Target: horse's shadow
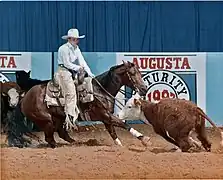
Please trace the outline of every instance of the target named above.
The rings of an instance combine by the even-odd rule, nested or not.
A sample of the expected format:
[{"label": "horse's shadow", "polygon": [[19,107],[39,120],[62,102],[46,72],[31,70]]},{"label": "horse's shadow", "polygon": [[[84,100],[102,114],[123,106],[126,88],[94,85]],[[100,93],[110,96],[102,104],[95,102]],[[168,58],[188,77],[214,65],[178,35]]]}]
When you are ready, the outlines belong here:
[{"label": "horse's shadow", "polygon": [[173,148],[172,149],[158,148],[154,148],[150,150],[151,152],[156,154],[165,153],[169,153],[174,152],[177,150]]},{"label": "horse's shadow", "polygon": [[[156,154],[165,153],[176,153],[176,149],[174,148],[169,149],[161,148],[154,148],[150,150],[151,152]],[[188,153],[195,153],[204,152],[204,150],[202,149],[193,148],[189,150]]]},{"label": "horse's shadow", "polygon": [[[76,141],[73,143],[57,143],[56,145],[57,149],[59,147],[65,147],[78,146],[76,147],[81,146],[103,146],[105,145],[101,143],[96,139],[90,139],[86,141]],[[47,148],[50,146],[46,143],[43,143],[36,145],[35,148]]]}]

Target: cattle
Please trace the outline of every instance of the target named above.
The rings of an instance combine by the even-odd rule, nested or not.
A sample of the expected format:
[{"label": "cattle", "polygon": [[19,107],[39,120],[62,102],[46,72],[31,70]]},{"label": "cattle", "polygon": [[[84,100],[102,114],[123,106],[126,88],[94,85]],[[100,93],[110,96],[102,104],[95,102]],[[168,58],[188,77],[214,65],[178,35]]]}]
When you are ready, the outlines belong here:
[{"label": "cattle", "polygon": [[155,132],[164,138],[164,139],[178,147],[179,147],[182,152],[188,152],[192,145],[199,146],[199,143],[190,136],[191,132],[195,131],[197,133],[197,137],[201,142],[206,151],[211,151],[211,144],[207,138],[205,127],[205,120],[209,121],[212,126],[220,132],[221,136],[221,140],[220,144],[223,148],[223,133],[211,120],[196,104],[191,101],[181,99],[177,99],[167,98],[161,100],[157,103],[153,103],[148,101],[143,100],[136,94],[129,99],[125,106],[118,114],[118,118],[125,120],[135,120],[139,119],[143,121],[148,125],[152,125]]},{"label": "cattle", "polygon": [[49,82],[51,80],[47,80],[41,81],[43,80],[34,79],[30,78],[30,70],[29,72],[21,71],[16,71],[16,81],[17,83],[21,88],[23,90],[26,92],[28,92],[33,86]]},{"label": "cattle", "polygon": [[[28,92],[33,86],[46,83],[50,81],[51,80],[45,80],[41,81],[43,80],[34,79],[30,78],[30,75],[31,71],[27,72],[22,70],[23,71],[16,71],[16,81],[19,86],[20,86],[23,91]],[[32,129],[32,131],[39,131],[39,129],[34,123],[27,119],[26,120],[27,121],[26,123],[29,129]]]},{"label": "cattle", "polygon": [[13,82],[6,82],[4,83],[0,82],[0,91],[2,96],[4,97],[8,97],[8,102],[10,107],[14,107],[18,104],[19,100],[19,96],[22,92],[24,97],[24,92],[20,90],[22,89],[20,87],[17,83]]},{"label": "cattle", "polygon": [[0,123],[3,125],[3,129],[6,126],[7,122],[7,113],[11,110],[16,107],[19,101],[21,96],[24,96],[24,93],[18,85],[17,83],[13,82],[6,82],[4,83],[0,82],[1,101],[1,118],[2,122]]},{"label": "cattle", "polygon": [[[15,141],[16,138],[18,141],[18,137],[15,137],[11,138],[13,133],[11,129],[14,129],[23,127],[23,129],[27,130],[28,131],[26,127],[25,129],[24,127],[24,122],[16,122],[17,124],[14,123],[11,118],[13,113],[14,113],[15,109],[19,103],[20,99],[24,97],[25,93],[26,92],[22,91],[20,87],[17,83],[13,82],[6,82],[4,83],[0,82],[1,102],[1,123],[3,132],[8,134],[9,141]],[[40,142],[40,139],[35,135],[29,132],[27,132],[26,131],[25,135],[36,140]],[[16,128],[12,128],[12,126],[16,126]]]}]

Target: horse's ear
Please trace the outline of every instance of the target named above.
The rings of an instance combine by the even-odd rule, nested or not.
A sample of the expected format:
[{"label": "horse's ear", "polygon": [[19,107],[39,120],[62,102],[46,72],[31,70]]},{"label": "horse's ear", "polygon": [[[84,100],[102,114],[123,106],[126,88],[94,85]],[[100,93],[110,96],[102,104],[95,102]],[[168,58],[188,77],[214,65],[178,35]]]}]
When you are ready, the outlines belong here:
[{"label": "horse's ear", "polygon": [[129,66],[130,67],[134,67],[135,65],[135,64],[129,61],[127,61],[127,62]]},{"label": "horse's ear", "polygon": [[31,71],[29,71],[28,74],[30,76]]},{"label": "horse's ear", "polygon": [[135,106],[140,106],[141,104],[141,103],[139,99],[134,99],[134,102]]},{"label": "horse's ear", "polygon": [[128,66],[128,62],[127,64],[123,59],[122,61],[125,66]]}]

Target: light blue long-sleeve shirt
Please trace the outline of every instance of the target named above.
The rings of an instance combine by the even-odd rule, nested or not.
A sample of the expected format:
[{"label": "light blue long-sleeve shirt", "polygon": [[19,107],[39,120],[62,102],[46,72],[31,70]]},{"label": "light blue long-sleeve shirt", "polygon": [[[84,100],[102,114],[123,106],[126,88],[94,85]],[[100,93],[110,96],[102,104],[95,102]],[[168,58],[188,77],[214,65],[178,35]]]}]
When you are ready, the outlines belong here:
[{"label": "light blue long-sleeve shirt", "polygon": [[66,43],[59,47],[58,52],[58,64],[63,64],[66,68],[74,70],[78,72],[81,67],[81,66],[85,68],[84,69],[90,76],[94,76],[86,62],[78,46],[77,45],[75,49],[69,42]]}]

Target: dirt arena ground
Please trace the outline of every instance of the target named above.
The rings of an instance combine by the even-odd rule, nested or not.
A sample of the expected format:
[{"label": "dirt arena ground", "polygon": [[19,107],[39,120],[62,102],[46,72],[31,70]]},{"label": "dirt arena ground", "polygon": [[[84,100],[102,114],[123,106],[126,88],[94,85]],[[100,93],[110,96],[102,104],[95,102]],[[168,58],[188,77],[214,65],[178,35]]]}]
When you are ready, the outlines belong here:
[{"label": "dirt arena ground", "polygon": [[[129,179],[150,178],[164,178],[199,179],[204,178],[215,179],[213,178],[223,179],[223,151],[218,146],[220,138],[219,134],[210,129],[208,131],[209,138],[213,144],[213,149],[211,153],[203,152],[183,153],[171,152],[172,145],[166,142],[152,131],[148,126],[142,125],[131,125],[136,129],[151,137],[151,146],[147,148],[142,145],[140,141],[133,137],[129,133],[117,128],[117,134],[125,147],[116,147],[102,124],[97,127],[97,129],[91,128],[82,128],[81,132],[74,133],[73,137],[80,142],[72,146],[68,145],[55,134],[56,139],[59,144],[56,149],[47,148],[44,144],[39,145],[35,148],[22,148],[24,149],[1,147],[1,180],[12,179],[66,179],[70,178],[75,179],[85,179],[89,178],[94,179],[118,179],[125,178]],[[37,134],[43,139],[42,132]],[[4,135],[1,140],[4,144]]]}]

